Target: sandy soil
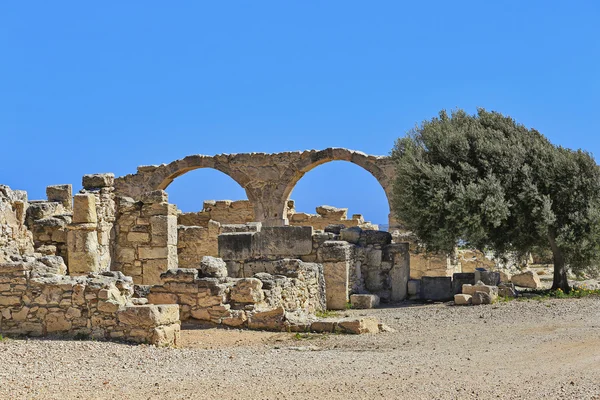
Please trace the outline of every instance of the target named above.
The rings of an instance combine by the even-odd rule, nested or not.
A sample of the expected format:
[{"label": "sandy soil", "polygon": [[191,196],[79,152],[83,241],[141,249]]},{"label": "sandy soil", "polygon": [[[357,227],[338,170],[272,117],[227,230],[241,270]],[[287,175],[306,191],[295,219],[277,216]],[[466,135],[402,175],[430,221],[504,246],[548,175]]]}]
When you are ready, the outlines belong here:
[{"label": "sandy soil", "polygon": [[0,399],[211,399],[215,398],[278,399],[326,398],[331,399],[393,398],[416,399],[553,399],[567,397],[579,399],[600,399],[600,298],[588,298],[577,300],[516,301],[489,306],[460,307],[438,304],[379,309],[367,312],[349,311],[350,315],[376,315],[397,332],[372,335],[302,335],[299,339],[292,334],[213,329],[183,331],[183,348],[169,349],[91,341],[73,342],[57,340],[6,340],[0,343]]}]

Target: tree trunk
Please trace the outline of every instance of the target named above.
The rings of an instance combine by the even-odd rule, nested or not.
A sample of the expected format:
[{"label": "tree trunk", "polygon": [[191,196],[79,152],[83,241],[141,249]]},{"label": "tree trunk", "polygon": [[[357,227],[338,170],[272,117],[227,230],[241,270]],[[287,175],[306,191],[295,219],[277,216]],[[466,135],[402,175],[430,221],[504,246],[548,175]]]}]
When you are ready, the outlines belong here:
[{"label": "tree trunk", "polygon": [[567,274],[564,255],[560,248],[557,246],[555,238],[556,238],[554,231],[549,231],[549,240],[553,255],[554,267],[552,291],[553,290],[561,289],[563,292],[568,293],[570,292],[570,288],[568,283]]}]

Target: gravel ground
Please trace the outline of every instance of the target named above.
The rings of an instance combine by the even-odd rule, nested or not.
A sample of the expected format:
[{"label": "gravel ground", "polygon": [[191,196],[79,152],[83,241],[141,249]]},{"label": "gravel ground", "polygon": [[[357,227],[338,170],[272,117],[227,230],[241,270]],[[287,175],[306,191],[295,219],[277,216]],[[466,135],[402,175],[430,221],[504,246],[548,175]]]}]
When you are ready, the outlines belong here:
[{"label": "gravel ground", "polygon": [[520,399],[555,398],[600,399],[600,298],[516,301],[489,306],[457,307],[442,304],[420,305],[364,311],[347,311],[351,315],[375,315],[397,331],[372,335],[306,335],[299,339],[292,334],[212,329],[183,331],[183,348],[170,349],[91,341],[33,340],[6,340],[0,343],[0,399],[181,399],[244,398],[249,399],[320,398],[335,399],[386,398],[424,399]]}]

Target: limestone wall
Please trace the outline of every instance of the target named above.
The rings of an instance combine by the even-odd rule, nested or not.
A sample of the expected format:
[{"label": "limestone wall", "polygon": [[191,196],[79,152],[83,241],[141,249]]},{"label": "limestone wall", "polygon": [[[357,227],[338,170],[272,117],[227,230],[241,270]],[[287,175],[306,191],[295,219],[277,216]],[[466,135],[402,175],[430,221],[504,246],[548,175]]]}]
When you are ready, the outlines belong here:
[{"label": "limestone wall", "polygon": [[285,260],[270,262],[266,269],[272,273],[259,273],[247,278],[228,278],[224,260],[205,256],[198,269],[172,269],[161,275],[161,284],[152,287],[148,296],[150,302],[158,303],[181,304],[181,320],[208,322],[235,327],[246,327],[252,329],[285,330],[306,329],[314,318],[315,312],[324,309],[322,266],[317,264],[305,263],[299,260]]},{"label": "limestone wall", "polygon": [[287,217],[290,225],[295,226],[311,226],[316,230],[323,230],[331,225],[340,225],[347,228],[357,226],[366,229],[378,230],[378,226],[367,221],[366,222],[361,214],[354,214],[350,220],[347,215],[348,208],[339,208],[323,205],[316,208],[316,214],[310,214],[295,211],[294,203],[291,199],[288,203]]},{"label": "limestone wall", "polygon": [[130,198],[124,197],[117,198],[117,204],[115,228],[114,256],[111,269],[132,277],[135,284],[160,284],[160,274],[170,269],[178,267],[177,248],[177,210],[175,205],[168,203],[168,195],[163,191],[154,191],[144,195],[141,201],[137,202]]},{"label": "limestone wall", "polygon": [[240,200],[236,201],[226,200],[209,200],[204,202],[202,211],[198,212],[183,213],[178,216],[178,225],[207,227],[210,220],[218,222],[222,224],[244,224],[250,222],[255,221],[254,212],[252,205],[248,200]]},{"label": "limestone wall", "polygon": [[132,305],[131,298],[133,291],[131,278],[115,273],[94,274],[84,277],[74,277],[61,275],[60,266],[49,266],[31,257],[25,257],[19,260],[0,264],[0,332],[4,335],[18,335],[39,336],[54,335],[87,337],[122,340],[160,345],[176,345],[179,340],[180,323],[178,306]]},{"label": "limestone wall", "polygon": [[10,259],[11,256],[16,255],[28,254],[33,252],[33,238],[32,234],[27,228],[25,224],[25,219],[28,206],[27,193],[23,191],[13,191],[8,186],[0,185],[0,262],[4,262]]},{"label": "limestone wall", "polygon": [[315,262],[323,265],[328,309],[344,309],[351,293],[375,293],[389,301],[398,301],[406,298],[406,286],[409,276],[408,244],[391,244],[391,236],[388,232],[363,230],[357,227],[341,230],[340,235],[330,232],[313,234],[312,227],[289,227],[263,227],[260,232],[232,233],[219,235],[219,254],[226,261],[230,277],[247,277],[262,272],[270,272],[268,268],[273,261],[285,258],[299,258],[306,262]]}]

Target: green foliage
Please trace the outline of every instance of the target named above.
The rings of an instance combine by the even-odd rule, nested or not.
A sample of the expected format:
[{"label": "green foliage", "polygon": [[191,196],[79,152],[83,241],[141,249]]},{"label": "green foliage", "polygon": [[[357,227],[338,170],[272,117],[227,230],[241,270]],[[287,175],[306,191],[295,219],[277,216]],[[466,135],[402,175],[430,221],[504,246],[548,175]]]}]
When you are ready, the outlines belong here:
[{"label": "green foliage", "polygon": [[575,273],[582,271],[590,272],[597,268],[600,251],[600,170],[590,154],[581,150],[575,151],[555,146],[536,130],[529,129],[498,113],[479,109],[476,115],[470,115],[461,110],[453,111],[450,116],[443,110],[438,117],[425,122],[397,141],[392,154],[396,162],[397,175],[394,187],[393,208],[397,217],[423,241],[429,250],[450,251],[459,244],[479,249],[489,248],[498,252],[513,251],[523,254],[533,249],[552,250],[561,282],[558,287],[568,291],[565,265],[569,266]]},{"label": "green foliage", "polygon": [[1,333],[0,336],[0,341],[5,341],[6,339],[6,337],[5,339]]},{"label": "green foliage", "polygon": [[534,296],[522,297],[517,298],[520,300],[544,300],[554,298],[581,298],[591,296],[600,296],[600,289],[590,289],[584,286],[575,287],[567,293],[561,289],[551,290],[537,290],[529,292]]},{"label": "green foliage", "polygon": [[338,315],[338,313],[334,311],[326,310],[322,311],[317,311],[314,315],[318,318],[324,318],[337,317]]}]

